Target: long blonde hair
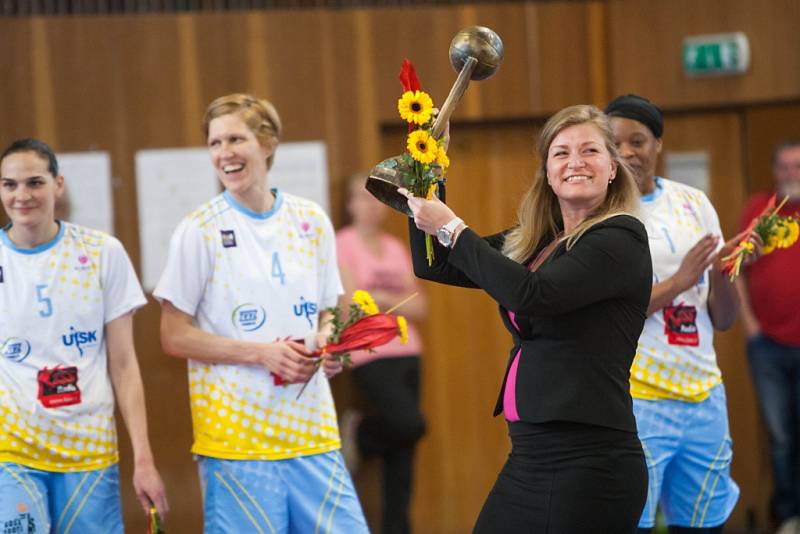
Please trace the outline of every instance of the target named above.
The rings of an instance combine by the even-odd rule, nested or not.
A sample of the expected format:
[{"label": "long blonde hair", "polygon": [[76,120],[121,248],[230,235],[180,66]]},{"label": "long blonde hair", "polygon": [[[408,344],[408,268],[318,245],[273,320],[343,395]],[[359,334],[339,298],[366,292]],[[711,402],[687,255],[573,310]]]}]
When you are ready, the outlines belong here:
[{"label": "long blonde hair", "polygon": [[216,98],[208,107],[203,118],[203,128],[206,139],[208,135],[210,122],[214,119],[229,114],[237,114],[256,137],[261,145],[273,149],[267,160],[267,170],[271,168],[274,160],[275,150],[280,139],[282,128],[281,120],[274,106],[269,101],[247,94],[236,93]]},{"label": "long blonde hair", "polygon": [[554,239],[563,229],[563,220],[557,196],[547,182],[547,162],[550,145],[559,133],[569,127],[586,123],[594,124],[601,134],[611,158],[618,166],[615,179],[609,184],[605,199],[597,209],[574,229],[559,238],[567,241],[567,249],[571,248],[590,227],[610,217],[623,213],[633,214],[637,211],[639,194],[635,181],[619,155],[607,116],[595,106],[577,105],[562,109],[550,118],[544,126],[537,142],[537,151],[540,158],[540,163],[532,184],[523,197],[517,213],[517,226],[507,234],[502,252],[510,258],[521,263],[528,261],[543,241]]}]

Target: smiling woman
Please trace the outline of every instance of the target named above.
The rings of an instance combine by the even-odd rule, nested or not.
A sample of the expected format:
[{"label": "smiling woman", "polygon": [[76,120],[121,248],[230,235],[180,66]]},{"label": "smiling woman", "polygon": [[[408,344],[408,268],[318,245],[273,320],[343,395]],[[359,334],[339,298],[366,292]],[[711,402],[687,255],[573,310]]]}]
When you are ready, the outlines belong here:
[{"label": "smiling woman", "polygon": [[[250,95],[232,94],[212,101],[203,119],[211,162],[225,191],[185,218],[172,237],[167,265],[154,294],[162,304],[161,337],[165,353],[188,360],[195,441],[191,451],[197,455],[204,492],[205,532],[219,534],[247,532],[316,532],[324,518],[330,531],[360,534],[368,530],[353,485],[342,458],[336,414],[327,378],[341,371],[341,363],[326,354],[320,367],[310,356],[315,344],[324,345],[330,332],[329,312],[319,311],[335,305],[342,290],[337,264],[332,224],[318,204],[269,187],[268,175],[281,134],[281,120],[271,103]],[[297,400],[304,383],[308,383],[305,394]]]},{"label": "smiling woman", "polygon": [[[482,289],[499,304],[501,317],[514,342],[494,415],[505,414],[513,450],[485,503],[475,527],[476,533],[561,532],[634,533],[647,494],[647,474],[642,448],[637,436],[628,381],[630,367],[645,318],[652,274],[646,233],[641,222],[631,215],[638,209],[635,181],[620,160],[606,116],[593,106],[574,106],[558,112],[545,124],[537,146],[541,164],[518,210],[517,226],[484,239],[471,230],[441,200],[409,197],[408,204],[415,217],[410,227],[415,274],[422,278],[452,285]],[[427,265],[423,232],[447,237],[436,249],[433,265]]]},{"label": "smiling woman", "polygon": [[[155,467],[148,440],[143,389],[133,342],[133,312],[147,303],[122,245],[112,236],[54,218],[55,202],[63,193],[64,183],[53,151],[44,142],[26,138],[12,144],[0,157],[0,198],[11,223],[0,231],[0,328],[2,357],[0,361],[0,412],[6,422],[0,430],[0,520],[16,519],[30,531],[62,531],[67,523],[74,531],[119,533],[123,531],[119,497],[118,457],[114,416],[115,396],[131,438],[134,460],[133,484],[145,514],[154,504],[162,515],[168,508],[163,485]],[[73,506],[79,494],[87,506]]]}]

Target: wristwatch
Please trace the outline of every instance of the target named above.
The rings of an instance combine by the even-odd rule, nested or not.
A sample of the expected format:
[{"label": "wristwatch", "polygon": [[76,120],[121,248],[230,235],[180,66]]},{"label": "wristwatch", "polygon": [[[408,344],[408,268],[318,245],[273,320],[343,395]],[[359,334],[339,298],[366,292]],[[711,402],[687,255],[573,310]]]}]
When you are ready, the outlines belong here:
[{"label": "wristwatch", "polygon": [[436,235],[437,239],[442,246],[449,248],[452,246],[454,239],[456,227],[463,223],[462,219],[455,217],[437,230]]}]

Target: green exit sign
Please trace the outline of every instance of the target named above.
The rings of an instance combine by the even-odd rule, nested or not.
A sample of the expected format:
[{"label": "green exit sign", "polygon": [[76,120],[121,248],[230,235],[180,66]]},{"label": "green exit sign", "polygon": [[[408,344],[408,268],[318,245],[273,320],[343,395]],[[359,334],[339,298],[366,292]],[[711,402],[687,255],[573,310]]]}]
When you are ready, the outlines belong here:
[{"label": "green exit sign", "polygon": [[685,74],[690,77],[717,76],[742,74],[748,70],[750,59],[749,41],[743,32],[732,33],[696,36],[684,38],[683,49],[683,65]]}]

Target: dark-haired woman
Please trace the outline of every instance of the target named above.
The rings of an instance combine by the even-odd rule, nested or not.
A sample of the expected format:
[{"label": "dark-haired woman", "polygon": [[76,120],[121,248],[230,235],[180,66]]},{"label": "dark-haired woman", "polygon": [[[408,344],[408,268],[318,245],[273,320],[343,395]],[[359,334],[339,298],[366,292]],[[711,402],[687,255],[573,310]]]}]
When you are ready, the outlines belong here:
[{"label": "dark-haired woman", "polygon": [[153,503],[162,515],[168,510],[163,484],[156,469],[148,440],[143,389],[133,341],[133,312],[147,303],[127,254],[118,240],[106,234],[54,218],[55,202],[63,193],[64,181],[53,152],[45,143],[30,138],[14,142],[0,157],[0,198],[11,223],[0,231],[0,422],[0,522],[10,532],[123,532],[119,492],[118,450],[114,417],[115,397],[130,436],[134,457],[133,485],[145,513]]}]

